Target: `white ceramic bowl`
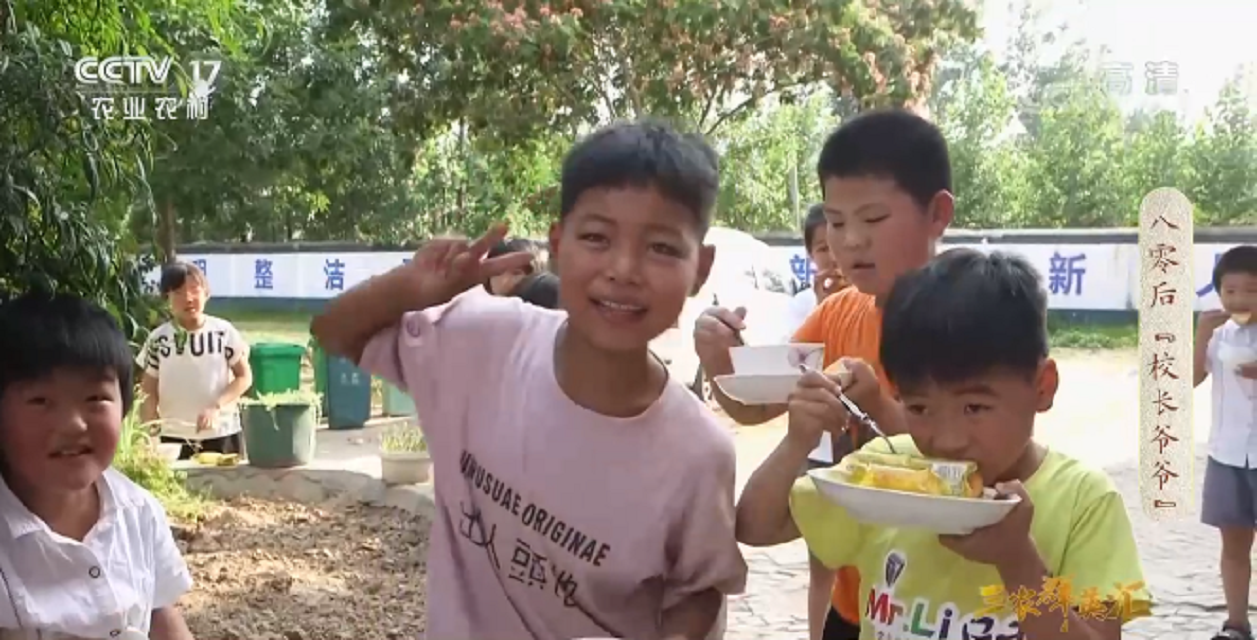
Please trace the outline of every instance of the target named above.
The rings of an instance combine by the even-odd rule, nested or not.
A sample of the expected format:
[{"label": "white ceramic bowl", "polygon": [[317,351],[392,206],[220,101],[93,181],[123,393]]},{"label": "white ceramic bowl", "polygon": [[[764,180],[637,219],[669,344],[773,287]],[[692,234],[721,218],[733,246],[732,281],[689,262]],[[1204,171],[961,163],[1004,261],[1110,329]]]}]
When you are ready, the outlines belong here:
[{"label": "white ceramic bowl", "polygon": [[158,455],[163,459],[169,462],[176,462],[182,449],[182,445],[177,443],[158,443],[156,447]]},{"label": "white ceramic bowl", "polygon": [[810,470],[808,474],[818,491],[828,500],[844,508],[855,519],[861,522],[889,527],[918,528],[941,534],[963,535],[998,522],[1020,501],[1019,497],[994,499],[994,492],[988,489],[988,498],[960,498],[935,496],[852,485],[843,480],[843,472],[836,468]]},{"label": "white ceramic bowl", "polygon": [[748,346],[733,347],[730,351],[734,372],[738,375],[755,375],[799,373],[801,366],[811,369],[819,369],[823,366],[824,344],[791,344]]},{"label": "white ceramic bowl", "polygon": [[770,375],[744,375],[734,374],[714,377],[714,382],[725,395],[745,405],[783,404],[787,402],[790,394],[795,388],[802,375],[799,371],[794,373]]}]

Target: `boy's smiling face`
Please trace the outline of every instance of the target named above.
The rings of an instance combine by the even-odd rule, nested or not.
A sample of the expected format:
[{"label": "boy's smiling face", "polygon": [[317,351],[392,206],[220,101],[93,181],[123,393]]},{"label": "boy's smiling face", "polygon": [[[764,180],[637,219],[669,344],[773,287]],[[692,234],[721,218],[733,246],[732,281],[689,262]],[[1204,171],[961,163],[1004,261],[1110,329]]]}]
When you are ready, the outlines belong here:
[{"label": "boy's smiling face", "polygon": [[108,372],[73,368],[61,368],[40,379],[15,384],[6,390],[0,401],[0,440],[7,472],[13,482],[22,487],[52,494],[78,491],[91,487],[112,462],[120,438],[123,402],[117,377]]},{"label": "boy's smiling face", "polygon": [[925,210],[892,180],[872,177],[828,177],[823,182],[824,206],[827,223],[826,236],[829,248],[845,277],[862,292],[882,299],[888,294],[896,278],[903,273],[924,266],[933,255],[934,246],[952,220],[952,196],[945,191],[937,193]]},{"label": "boy's smiling face", "polygon": [[1251,274],[1243,272],[1233,272],[1223,275],[1220,281],[1221,286],[1218,293],[1222,307],[1229,313],[1238,314],[1257,312],[1257,274]]},{"label": "boy's smiling face", "polygon": [[649,342],[674,324],[688,296],[702,285],[710,270],[715,249],[702,246],[696,214],[652,188],[593,188],[580,195],[568,215],[552,227],[550,236],[551,254],[559,276],[561,307],[568,311],[570,326],[597,348],[612,351],[628,351],[647,348]]},{"label": "boy's smiling face", "polygon": [[905,409],[907,428],[919,450],[928,457],[976,462],[987,485],[1010,479],[1026,480],[1023,476],[1034,469],[1022,466],[1032,438],[1035,415],[1051,408],[1059,382],[1055,362],[1048,358],[1033,375],[1001,369],[958,382],[942,384],[932,381],[900,389],[900,397]]}]

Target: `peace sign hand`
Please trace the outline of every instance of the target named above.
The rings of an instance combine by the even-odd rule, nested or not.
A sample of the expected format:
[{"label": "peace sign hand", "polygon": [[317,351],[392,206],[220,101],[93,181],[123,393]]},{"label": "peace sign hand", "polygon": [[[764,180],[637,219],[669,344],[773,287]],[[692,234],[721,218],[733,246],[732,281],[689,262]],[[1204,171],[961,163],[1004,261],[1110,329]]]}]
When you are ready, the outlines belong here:
[{"label": "peace sign hand", "polygon": [[414,290],[422,293],[422,297],[427,304],[441,304],[466,291],[487,281],[490,277],[528,266],[533,259],[532,255],[526,252],[515,252],[488,259],[484,259],[489,250],[506,237],[508,229],[507,224],[499,223],[491,226],[487,232],[475,241],[469,241],[464,238],[439,238],[431,240],[416,252],[411,262],[404,269],[406,279]]}]

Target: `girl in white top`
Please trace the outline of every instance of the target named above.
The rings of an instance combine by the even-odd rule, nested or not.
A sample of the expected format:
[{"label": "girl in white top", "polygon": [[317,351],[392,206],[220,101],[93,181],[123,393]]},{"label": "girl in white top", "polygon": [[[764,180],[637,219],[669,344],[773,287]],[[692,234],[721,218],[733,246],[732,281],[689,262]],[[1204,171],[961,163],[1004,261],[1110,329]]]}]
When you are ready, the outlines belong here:
[{"label": "girl in white top", "polygon": [[189,263],[175,263],[162,268],[160,293],[167,298],[173,319],[152,331],[135,362],[144,372],[141,383],[144,400],[140,418],[147,423],[160,419],[162,441],[184,444],[179,457],[185,460],[197,452],[242,453],[241,424],[237,400],[252,386],[252,373],[249,363],[249,347],[237,329],[228,321],[204,313],[209,296],[208,283],[203,271]]},{"label": "girl in white top", "polygon": [[110,468],[120,438],[122,421],[134,398],[130,348],[116,321],[103,309],[76,296],[31,294],[0,304],[0,637],[30,640],[61,640],[73,638],[117,638],[121,640],[190,640],[192,636],[175,604],[191,585],[191,578],[175,543],[163,509],[150,494]]}]

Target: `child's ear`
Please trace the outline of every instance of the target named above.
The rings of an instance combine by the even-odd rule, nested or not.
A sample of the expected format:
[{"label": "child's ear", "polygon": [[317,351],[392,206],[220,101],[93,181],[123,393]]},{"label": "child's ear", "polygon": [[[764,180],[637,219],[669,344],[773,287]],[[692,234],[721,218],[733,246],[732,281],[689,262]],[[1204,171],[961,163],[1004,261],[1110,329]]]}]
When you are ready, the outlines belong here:
[{"label": "child's ear", "polygon": [[1055,361],[1048,357],[1040,366],[1036,379],[1036,390],[1037,396],[1036,411],[1045,412],[1052,408],[1055,395],[1059,388],[1059,372]]},{"label": "child's ear", "polygon": [[700,245],[698,270],[694,284],[690,292],[691,296],[697,295],[709,277],[711,269],[714,263],[716,248],[714,245]]}]

